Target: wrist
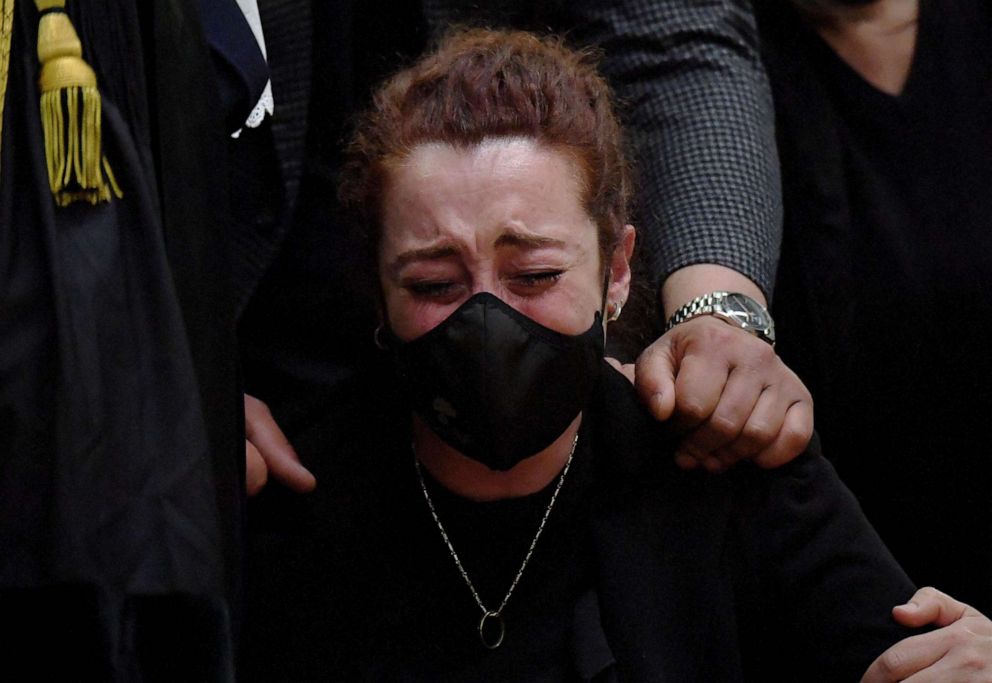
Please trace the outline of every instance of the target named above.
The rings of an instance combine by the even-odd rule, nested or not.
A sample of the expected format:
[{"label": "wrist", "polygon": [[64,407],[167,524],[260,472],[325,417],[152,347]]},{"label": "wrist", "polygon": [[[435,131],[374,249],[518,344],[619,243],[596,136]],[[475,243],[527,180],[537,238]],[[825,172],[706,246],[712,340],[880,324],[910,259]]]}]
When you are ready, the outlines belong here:
[{"label": "wrist", "polygon": [[755,282],[739,272],[728,267],[715,264],[694,264],[676,270],[666,277],[659,291],[660,316],[662,324],[670,319],[679,308],[696,298],[716,291],[739,292],[755,300],[763,307],[768,307],[764,293]]},{"label": "wrist", "polygon": [[743,330],[774,346],[775,342],[775,329],[773,320],[762,303],[741,292],[714,291],[695,297],[680,307],[669,317],[665,328],[666,332],[679,324],[704,316],[712,316],[726,323]]}]

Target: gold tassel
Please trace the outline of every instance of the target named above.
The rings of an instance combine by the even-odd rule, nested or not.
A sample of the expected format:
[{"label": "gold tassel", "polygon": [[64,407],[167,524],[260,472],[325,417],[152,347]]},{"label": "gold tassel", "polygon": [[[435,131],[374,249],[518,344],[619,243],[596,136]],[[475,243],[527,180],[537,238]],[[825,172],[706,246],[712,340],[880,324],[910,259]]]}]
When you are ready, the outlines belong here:
[{"label": "gold tassel", "polygon": [[82,45],[68,16],[64,11],[65,0],[34,0],[41,15],[38,33],[38,56],[41,63],[39,86],[41,91],[40,112],[45,141],[45,153],[51,190],[58,206],[65,206],[76,201],[87,201],[92,204],[102,201],[110,201],[111,195],[121,198],[122,194],[101,146],[101,100],[94,71],[82,58]]},{"label": "gold tassel", "polygon": [[2,143],[2,137],[5,99],[9,72],[9,66],[13,25],[14,0],[0,0],[0,143]]}]

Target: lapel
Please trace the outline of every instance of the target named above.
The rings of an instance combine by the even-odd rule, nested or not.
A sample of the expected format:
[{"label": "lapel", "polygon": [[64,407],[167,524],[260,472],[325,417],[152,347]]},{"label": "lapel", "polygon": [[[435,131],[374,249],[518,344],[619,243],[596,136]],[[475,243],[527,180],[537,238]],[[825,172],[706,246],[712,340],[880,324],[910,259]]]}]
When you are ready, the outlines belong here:
[{"label": "lapel", "polygon": [[249,25],[238,4],[233,0],[199,0],[198,4],[205,34],[214,60],[226,126],[230,132],[240,129],[262,94],[269,77],[269,68]]}]

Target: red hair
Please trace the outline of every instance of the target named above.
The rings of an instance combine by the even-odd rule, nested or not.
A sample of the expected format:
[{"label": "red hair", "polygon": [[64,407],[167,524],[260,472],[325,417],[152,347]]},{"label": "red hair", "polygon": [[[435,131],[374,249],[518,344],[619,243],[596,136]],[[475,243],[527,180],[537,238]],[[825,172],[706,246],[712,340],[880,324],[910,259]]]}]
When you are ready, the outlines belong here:
[{"label": "red hair", "polygon": [[630,191],[629,169],[623,151],[621,129],[615,113],[610,88],[596,69],[596,61],[591,51],[575,51],[565,47],[560,39],[539,37],[524,31],[459,30],[444,38],[437,49],[386,81],[375,94],[371,110],[360,120],[348,149],[339,194],[344,205],[359,213],[373,247],[377,249],[380,230],[380,204],[389,168],[422,143],[439,142],[460,146],[477,144],[487,138],[516,136],[529,138],[570,155],[582,175],[584,207],[598,227],[600,248],[604,258],[612,251],[627,220]]}]

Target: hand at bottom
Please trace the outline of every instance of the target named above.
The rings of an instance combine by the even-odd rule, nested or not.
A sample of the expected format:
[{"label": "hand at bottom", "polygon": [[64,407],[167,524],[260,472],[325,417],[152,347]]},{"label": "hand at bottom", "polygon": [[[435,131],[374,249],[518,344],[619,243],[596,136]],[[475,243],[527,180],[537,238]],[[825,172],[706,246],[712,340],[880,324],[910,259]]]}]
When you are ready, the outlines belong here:
[{"label": "hand at bottom", "polygon": [[908,602],[893,609],[893,618],[906,627],[939,626],[936,630],[907,638],[892,646],[875,660],[862,678],[862,683],[887,683],[895,681],[909,681],[913,683],[975,683],[992,681],[992,621],[973,608],[933,588],[928,587],[918,590]]}]

